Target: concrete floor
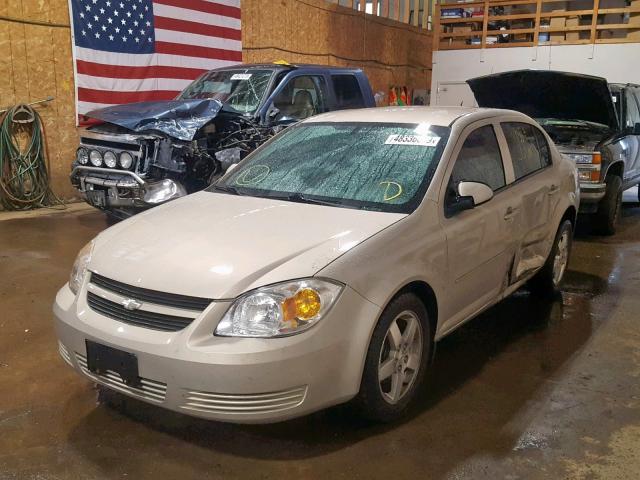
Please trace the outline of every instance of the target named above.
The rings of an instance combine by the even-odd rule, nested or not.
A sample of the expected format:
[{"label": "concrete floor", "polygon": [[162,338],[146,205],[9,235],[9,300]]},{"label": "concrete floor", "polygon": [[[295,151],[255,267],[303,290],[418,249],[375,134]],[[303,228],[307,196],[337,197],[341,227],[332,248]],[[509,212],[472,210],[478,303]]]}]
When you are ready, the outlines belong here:
[{"label": "concrete floor", "polygon": [[51,319],[51,306],[56,290],[67,280],[71,264],[79,248],[107,225],[102,214],[81,208],[70,213],[29,215],[0,222],[0,479],[204,479],[358,478],[503,479],[628,479],[640,477],[640,245],[640,204],[626,203],[619,234],[610,238],[593,237],[583,232],[577,237],[566,288],[559,299],[539,302],[522,292],[474,320],[439,344],[435,366],[418,404],[405,421],[393,425],[371,426],[352,419],[344,409],[338,408],[286,423],[268,426],[236,426],[192,419],[117,396],[107,403],[98,400],[95,388],[59,360]]}]

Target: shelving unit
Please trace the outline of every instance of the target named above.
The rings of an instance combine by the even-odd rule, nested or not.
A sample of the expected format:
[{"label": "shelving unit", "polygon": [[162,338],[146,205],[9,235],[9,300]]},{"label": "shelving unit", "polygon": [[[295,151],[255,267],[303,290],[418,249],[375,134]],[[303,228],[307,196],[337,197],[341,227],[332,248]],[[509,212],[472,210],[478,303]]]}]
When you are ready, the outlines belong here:
[{"label": "shelving unit", "polygon": [[[591,8],[585,8],[585,1],[565,0],[497,0],[469,1],[441,0],[434,8],[434,50],[493,48],[551,45],[640,42],[640,0],[591,0]],[[573,8],[578,4],[580,8]]]}]

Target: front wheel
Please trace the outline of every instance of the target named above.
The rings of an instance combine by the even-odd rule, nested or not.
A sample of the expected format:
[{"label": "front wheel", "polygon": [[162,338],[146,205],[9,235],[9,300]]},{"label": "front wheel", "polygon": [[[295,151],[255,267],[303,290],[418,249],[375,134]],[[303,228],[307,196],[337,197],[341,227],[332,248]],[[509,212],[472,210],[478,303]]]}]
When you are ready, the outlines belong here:
[{"label": "front wheel", "polygon": [[547,294],[555,294],[559,289],[567,269],[571,250],[573,233],[573,226],[570,220],[564,220],[561,224],[556,234],[550,254],[541,270],[530,280],[529,285],[531,289],[534,293]]},{"label": "front wheel", "polygon": [[413,293],[405,293],[392,300],[383,313],[373,333],[367,354],[360,391],[355,400],[356,405],[363,416],[373,421],[390,422],[400,417],[414,398],[423,380],[432,346],[431,331],[427,311],[421,300]]},{"label": "front wheel", "polygon": [[622,186],[622,180],[619,176],[609,175],[606,180],[606,192],[604,197],[599,203],[598,210],[593,219],[593,225],[597,233],[604,235],[611,235],[615,234],[616,229],[622,205],[622,197],[623,193]]}]

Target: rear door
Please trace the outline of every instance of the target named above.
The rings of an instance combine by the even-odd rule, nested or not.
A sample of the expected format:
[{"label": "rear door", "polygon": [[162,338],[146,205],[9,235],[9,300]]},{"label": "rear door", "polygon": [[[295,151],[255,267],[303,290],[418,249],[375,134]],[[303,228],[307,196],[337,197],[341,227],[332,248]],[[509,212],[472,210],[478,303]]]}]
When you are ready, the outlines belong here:
[{"label": "rear door", "polygon": [[632,134],[636,124],[640,124],[640,107],[639,103],[640,89],[629,87],[624,89],[625,95],[625,120],[624,127],[627,133],[625,138],[626,142],[626,156],[627,162],[625,166],[624,179],[626,185],[630,185],[640,174],[640,136]]},{"label": "rear door", "polygon": [[513,168],[514,182],[509,188],[510,194],[516,203],[513,208],[517,211],[515,227],[521,232],[519,243],[516,249],[509,283],[514,283],[544,264],[558,225],[551,225],[553,214],[559,203],[560,179],[556,177],[553,167],[551,151],[546,137],[536,125],[517,121],[502,121],[501,128],[507,147],[510,160]]}]

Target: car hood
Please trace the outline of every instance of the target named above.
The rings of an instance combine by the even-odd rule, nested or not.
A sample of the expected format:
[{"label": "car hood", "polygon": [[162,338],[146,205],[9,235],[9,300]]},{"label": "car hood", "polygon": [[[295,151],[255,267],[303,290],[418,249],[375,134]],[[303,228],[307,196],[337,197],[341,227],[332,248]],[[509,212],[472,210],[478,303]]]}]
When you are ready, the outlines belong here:
[{"label": "car hood", "polygon": [[87,112],[86,116],[123,127],[136,132],[152,130],[159,131],[180,140],[191,141],[201,127],[217,116],[223,106],[218,100],[195,99],[191,100],[179,100],[144,102],[112,106]]},{"label": "car hood", "polygon": [[519,111],[535,118],[575,119],[606,125],[613,129],[618,129],[618,122],[614,105],[606,78],[563,72],[535,70],[521,70],[495,74],[471,79],[467,81],[480,107],[509,109]]},{"label": "car hood", "polygon": [[199,192],[141,213],[104,231],[96,238],[89,269],[106,277],[131,285],[164,292],[208,298],[223,299],[233,298],[250,289],[280,281],[311,276],[361,242],[406,216],[402,214],[375,212],[207,192]]}]

